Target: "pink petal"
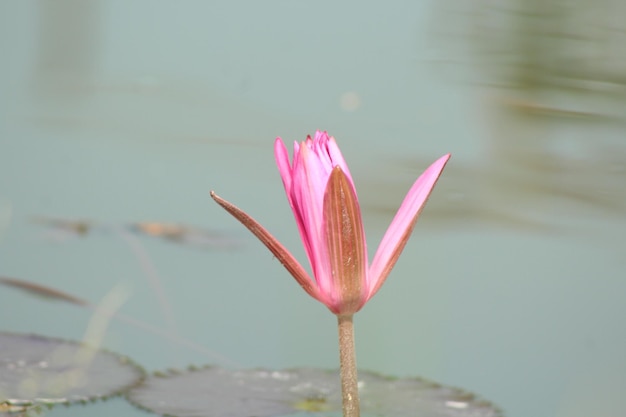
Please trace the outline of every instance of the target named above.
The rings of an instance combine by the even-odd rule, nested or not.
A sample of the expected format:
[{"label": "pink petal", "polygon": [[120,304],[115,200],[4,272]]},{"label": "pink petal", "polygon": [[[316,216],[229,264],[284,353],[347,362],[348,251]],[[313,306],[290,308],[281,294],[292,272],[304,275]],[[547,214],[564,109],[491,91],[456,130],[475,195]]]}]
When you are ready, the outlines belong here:
[{"label": "pink petal", "polygon": [[279,173],[282,179],[287,196],[290,203],[292,205],[290,192],[292,184],[292,169],[287,149],[286,148],[280,137],[275,139],[274,153],[276,162],[278,167]]},{"label": "pink petal", "polygon": [[284,246],[253,218],[231,203],[223,199],[211,191],[210,195],[215,201],[253,233],[274,255],[296,280],[309,295],[323,303],[325,302],[318,289],[302,266]]},{"label": "pink petal", "polygon": [[368,275],[369,299],[375,294],[384,282],[396,262],[408,240],[420,213],[435,185],[450,156],[447,154],[435,161],[416,181],[410,189],[381,241],[373,260]]},{"label": "pink petal", "polygon": [[311,148],[307,146],[301,146],[300,151],[295,157],[293,183],[292,189],[295,209],[299,213],[303,225],[302,236],[312,269],[315,277],[328,275],[328,256],[325,240],[323,236],[323,199],[326,186],[330,173],[325,170],[323,164]]},{"label": "pink petal", "polygon": [[[298,229],[306,251],[308,256],[311,250],[309,246],[304,222],[301,215],[300,210],[296,207],[293,196],[293,169],[289,160],[288,152],[281,138],[279,136],[275,141],[274,152],[277,165],[285,190],[287,198],[295,218]],[[298,143],[294,141],[294,154],[297,155],[298,151]]]},{"label": "pink petal", "polygon": [[330,137],[328,143],[328,152],[332,161],[334,165],[340,166],[342,170],[347,177],[353,188],[356,191],[353,180],[351,175],[347,164],[341,153],[339,148],[335,141],[334,137]]},{"label": "pink petal", "polygon": [[302,183],[301,174],[299,174],[300,169],[294,169],[302,165],[302,159],[299,153],[299,146],[298,142],[294,142],[294,151],[293,166],[290,164],[288,152],[281,139],[277,138],[275,142],[275,157],[279,172],[282,178],[287,198],[293,213],[304,248],[312,268],[313,272],[315,272],[314,264],[315,254],[314,250],[311,246],[311,233],[307,219],[305,218],[306,214],[302,208],[301,201],[302,200],[301,189],[297,185]]}]

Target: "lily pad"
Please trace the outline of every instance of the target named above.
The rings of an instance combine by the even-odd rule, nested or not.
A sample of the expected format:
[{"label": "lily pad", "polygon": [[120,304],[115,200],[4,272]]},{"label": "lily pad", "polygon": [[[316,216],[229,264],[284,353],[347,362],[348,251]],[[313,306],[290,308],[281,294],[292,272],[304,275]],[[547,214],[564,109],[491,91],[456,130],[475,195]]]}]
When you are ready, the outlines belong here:
[{"label": "lily pad", "polygon": [[[327,371],[307,368],[277,371],[259,369],[253,370],[228,370],[215,367],[183,371],[170,371],[153,375],[127,393],[127,397],[134,405],[161,415],[181,417],[260,417],[281,416],[302,413],[341,416],[341,393],[338,371]],[[430,417],[498,417],[502,414],[497,407],[463,390],[447,387],[418,378],[402,379],[389,378],[370,372],[362,372],[358,375],[362,415],[393,417],[421,416]]]},{"label": "lily pad", "polygon": [[139,383],[145,376],[144,370],[126,357],[91,347],[84,344],[36,335],[21,334],[0,332],[0,402],[6,411],[25,409],[37,405],[51,405],[62,403],[87,402],[116,395]]}]

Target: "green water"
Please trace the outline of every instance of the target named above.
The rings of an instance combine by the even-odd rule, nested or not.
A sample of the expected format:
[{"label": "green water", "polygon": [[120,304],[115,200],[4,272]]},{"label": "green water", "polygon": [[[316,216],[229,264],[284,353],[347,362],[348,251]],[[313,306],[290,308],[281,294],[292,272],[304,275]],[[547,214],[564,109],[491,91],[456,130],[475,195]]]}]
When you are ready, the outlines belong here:
[{"label": "green water", "polygon": [[[626,386],[626,352],[624,259],[626,154],[621,100],[599,96],[581,100],[570,95],[546,94],[567,108],[587,113],[608,106],[614,113],[607,119],[560,113],[529,117],[512,92],[477,86],[447,75],[433,59],[441,44],[433,41],[432,4],[396,1],[385,5],[281,2],[216,5],[204,2],[173,4],[63,1],[57,8],[34,2],[1,3],[0,16],[0,274],[52,286],[97,303],[117,287],[129,292],[120,312],[195,342],[244,367],[337,367],[335,319],[325,308],[309,298],[267,250],[208,198],[211,188],[253,215],[302,260],[306,259],[273,160],[273,139],[302,140],[319,127],[336,137],[352,170],[364,212],[369,249],[372,254],[403,195],[423,168],[447,151],[453,155],[400,260],[382,291],[355,317],[359,367],[397,376],[417,375],[474,391],[503,407],[508,416],[614,416],[624,412],[620,400]],[[77,340],[83,338],[92,313],[60,302],[48,302],[5,287],[0,288],[0,330],[31,332]],[[204,355],[116,320],[106,330],[103,346],[128,355],[150,370],[216,362]],[[116,228],[138,220],[182,223],[219,231],[243,244],[239,249],[186,246],[147,237],[136,237],[144,261]],[[37,216],[92,220],[102,226],[83,237],[62,236],[31,220]],[[119,399],[108,403],[52,411],[51,415],[144,415]],[[470,77],[475,69],[468,65],[454,70]]]}]

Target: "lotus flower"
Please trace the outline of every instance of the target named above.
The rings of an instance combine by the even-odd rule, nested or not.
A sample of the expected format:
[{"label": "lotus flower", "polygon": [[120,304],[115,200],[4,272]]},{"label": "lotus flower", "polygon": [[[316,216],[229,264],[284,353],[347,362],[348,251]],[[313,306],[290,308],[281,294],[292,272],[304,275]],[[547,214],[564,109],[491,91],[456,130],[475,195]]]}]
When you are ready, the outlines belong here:
[{"label": "lotus flower", "polygon": [[360,209],[354,184],[347,165],[334,139],[325,132],[317,131],[313,139],[309,136],[303,143],[294,143],[293,163],[289,159],[288,152],[280,137],[275,140],[275,156],[279,171],[312,269],[314,280],[289,251],[257,222],[241,210],[211,192],[213,198],[260,239],[294,277],[307,293],[328,307],[337,316],[349,316],[358,311],[382,286],[406,244],[421,211],[451,154],[445,155],[433,163],[415,182],[404,199],[382,240],[370,265],[368,265],[367,250]]}]

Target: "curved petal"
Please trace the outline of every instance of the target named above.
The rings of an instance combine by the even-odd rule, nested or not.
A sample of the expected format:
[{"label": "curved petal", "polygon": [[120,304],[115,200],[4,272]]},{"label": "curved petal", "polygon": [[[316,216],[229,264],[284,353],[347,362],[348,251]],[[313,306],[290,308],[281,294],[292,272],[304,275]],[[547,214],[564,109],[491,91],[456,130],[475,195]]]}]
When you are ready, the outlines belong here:
[{"label": "curved petal", "polygon": [[324,304],[325,301],[321,295],[318,287],[314,285],[312,280],[302,266],[284,246],[253,218],[231,203],[223,199],[211,191],[210,194],[215,201],[253,233],[274,255],[296,280],[305,291],[311,296]]},{"label": "curved petal", "polygon": [[399,257],[409,238],[419,215],[449,158],[451,154],[447,154],[435,161],[416,181],[410,189],[380,243],[369,270],[368,279],[369,292],[368,299],[375,294],[384,282]]}]

